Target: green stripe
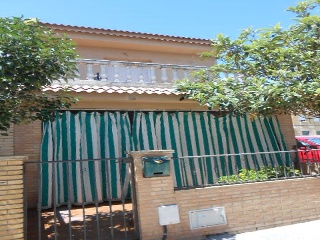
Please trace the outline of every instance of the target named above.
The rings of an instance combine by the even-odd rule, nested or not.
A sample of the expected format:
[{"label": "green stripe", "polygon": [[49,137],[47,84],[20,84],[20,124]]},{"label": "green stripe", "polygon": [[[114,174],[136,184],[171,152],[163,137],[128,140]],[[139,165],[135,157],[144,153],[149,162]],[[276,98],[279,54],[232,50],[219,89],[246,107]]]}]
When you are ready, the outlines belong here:
[{"label": "green stripe", "polygon": [[[173,122],[177,120],[176,119],[175,115],[171,113],[172,114],[167,114],[169,127],[170,134],[171,148],[174,150],[173,157],[177,157],[178,156],[177,141],[175,134],[175,131],[179,131],[179,130],[174,128]],[[174,160],[174,162],[173,162],[176,179],[177,188],[178,187],[182,187],[182,178],[181,171],[180,167],[179,160]]]},{"label": "green stripe", "polygon": [[[217,154],[219,154],[220,155],[225,153],[225,147],[223,143],[222,137],[223,127],[223,120],[222,118],[214,117],[214,125],[216,133],[216,138],[217,140],[216,145],[218,145],[218,150]],[[218,177],[226,175],[226,169],[225,158],[222,156],[216,158],[216,164],[218,172]]]},{"label": "green stripe", "polygon": [[[61,151],[61,147],[60,145],[62,140],[61,137],[61,128],[60,124],[61,124],[59,116],[57,116],[56,123],[56,130],[57,142],[55,152],[56,150],[56,155],[54,161],[62,159],[60,157],[60,156],[59,152]],[[55,190],[56,192],[56,196],[61,196],[60,195],[60,185],[58,180],[59,176],[59,169],[58,164],[53,164],[53,173],[55,178],[55,182],[58,183],[54,186],[56,186]],[[57,202],[60,203],[59,198],[60,197],[57,197]],[[54,195],[53,197],[55,197]]]},{"label": "green stripe", "polygon": [[[244,116],[245,125],[246,139],[245,139],[248,143],[250,151],[251,152],[255,152],[255,150],[254,145],[252,140],[254,139],[254,136],[251,136],[249,129],[249,124],[251,125],[252,123],[248,116],[246,116],[248,115]],[[251,122],[248,122],[249,121]]]},{"label": "green stripe", "polygon": [[[114,135],[117,135],[118,133],[113,131],[113,126],[114,128],[115,124],[111,117],[113,117],[114,120],[115,118],[114,113],[110,113],[109,116],[108,120],[109,120],[108,128],[109,136],[108,142],[109,144],[110,158],[114,158],[116,157],[115,148],[115,142]],[[117,198],[117,176],[116,165],[115,160],[109,160],[110,169],[109,167],[110,173],[108,174],[110,174],[109,178],[111,182],[111,196],[108,196],[108,198]]]},{"label": "green stripe", "polygon": [[[92,126],[94,119],[94,113],[87,113],[86,116],[86,124],[85,122],[86,129],[87,149],[87,153],[88,159],[94,159],[93,146],[92,131],[94,131],[96,130],[92,128]],[[89,180],[92,199],[95,199],[95,190],[94,192],[95,186],[95,179],[94,172],[95,174],[94,162],[92,161],[88,161],[88,170]]]},{"label": "green stripe", "polygon": [[[100,131],[101,135],[100,138],[100,142],[101,150],[100,148],[101,153],[101,157],[102,159],[106,158],[106,143],[105,139],[107,135],[106,128],[106,113],[104,113],[100,115]],[[106,169],[105,171],[106,165],[106,160],[102,160],[101,162],[101,166],[102,184],[102,196],[103,198],[107,198],[106,185]]]},{"label": "green stripe", "polygon": [[132,138],[134,151],[138,151],[138,150],[140,147],[139,141],[139,137],[138,137],[140,133],[139,125],[141,121],[140,122],[139,115],[139,114],[135,112],[134,111],[133,120],[132,131],[133,135]]},{"label": "green stripe", "polygon": [[149,150],[153,150],[155,149],[155,145],[153,141],[152,131],[154,127],[152,124],[151,120],[153,116],[153,113],[148,113],[150,114],[144,114],[146,120],[146,124],[148,131],[147,130],[148,139],[145,139],[145,141],[148,141],[149,147],[148,151]]},{"label": "green stripe", "polygon": [[[70,113],[70,133],[71,147],[70,152],[71,150],[71,156],[70,160],[76,160],[76,147],[77,149],[76,140],[76,133],[77,135],[76,129],[75,118],[76,118],[75,114]],[[74,195],[73,195],[75,203],[76,202],[78,202],[78,188],[76,183],[77,179],[76,168],[76,163],[74,162],[72,162],[70,172],[71,170],[72,176],[71,174],[73,186],[72,184]]]},{"label": "green stripe", "polygon": [[48,155],[50,145],[49,147],[50,142],[49,135],[49,131],[51,131],[51,125],[49,121],[47,122],[43,122],[42,127],[43,125],[43,135],[41,147],[41,160],[43,164],[41,164],[41,182],[42,186],[41,191],[41,202],[42,206],[49,207],[48,201],[49,195],[49,169],[48,164],[44,164],[45,162],[49,162],[49,158],[53,157]]},{"label": "green stripe", "polygon": [[[253,152],[252,148],[252,144],[250,136],[249,138],[248,139],[249,134],[247,126],[246,117],[247,116],[242,116],[237,118],[237,122],[240,134],[239,133],[243,147],[245,153],[249,152]],[[244,165],[245,163],[245,168],[249,169],[249,164],[247,155],[243,156],[243,157],[245,160]],[[241,120],[241,119],[244,120],[244,127]],[[248,147],[249,149],[246,148]],[[246,143],[248,144],[245,144]]]},{"label": "green stripe", "polygon": [[[65,111],[61,119],[61,128],[63,129],[62,134],[62,149],[66,149],[66,151],[63,151],[62,154],[62,160],[68,160],[70,157],[68,153],[69,146],[68,145],[68,137],[67,118],[67,114]],[[63,193],[64,199],[59,200],[62,202],[67,202],[68,198],[68,178],[67,167],[67,163],[65,162],[58,165],[62,165],[62,179],[60,178],[58,178],[59,183],[62,187],[61,191],[63,191]]]},{"label": "green stripe", "polygon": [[[122,148],[121,154],[122,153],[121,157],[126,157],[126,152],[131,150],[130,141],[131,132],[130,131],[130,124],[128,125],[129,118],[127,113],[119,115],[121,116],[120,124],[121,132],[122,138],[121,136],[122,142],[121,146]],[[124,181],[129,173],[128,174],[127,168],[127,164],[129,163],[123,163],[122,165],[123,185],[122,187],[124,188],[126,183]],[[129,198],[131,197],[130,184],[130,180],[128,184],[127,192],[124,192],[123,194],[125,198]]]},{"label": "green stripe", "polygon": [[[231,153],[232,151],[230,149],[230,144],[232,140],[230,134],[228,127],[227,121],[228,121],[229,116],[224,116],[223,119],[223,130],[225,134],[226,139],[226,143],[227,151],[226,153]],[[224,158],[228,163],[226,167],[227,174],[233,174],[232,163],[232,157],[228,156]]]},{"label": "green stripe", "polygon": [[[216,149],[218,146],[217,142],[215,141],[215,137],[217,133],[216,132],[215,124],[215,120],[214,116],[210,113],[208,113],[207,116],[208,126],[208,130],[210,133],[209,138],[210,136],[212,147],[212,153],[213,155],[218,154],[216,150]],[[219,174],[217,163],[217,157],[212,157],[214,158],[210,158],[210,161],[212,165],[212,172],[214,178],[215,174],[217,178]]]},{"label": "green stripe", "polygon": [[167,142],[171,141],[171,139],[167,139],[165,128],[167,127],[163,124],[165,124],[164,116],[166,113],[162,112],[164,113],[158,114],[161,115],[160,122],[160,130],[161,128],[160,132],[161,142],[162,149],[168,149],[168,147]]},{"label": "green stripe", "polygon": [[[185,135],[186,140],[187,152],[188,156],[194,156],[193,151],[190,136],[190,127],[188,124],[188,113],[183,113],[183,120]],[[188,161],[190,167],[192,184],[195,185],[197,185],[197,182],[195,177],[193,173],[192,175],[192,172],[195,168],[193,160],[193,158],[191,158],[187,160],[184,161]],[[187,171],[188,166],[185,166],[185,170]]]},{"label": "green stripe", "polygon": [[[254,138],[258,148],[259,152],[263,152],[264,150],[263,146],[261,142],[262,138],[261,140],[258,130],[258,126],[257,126],[259,122],[258,121],[260,120],[254,120],[256,121],[252,121],[252,126],[254,134]],[[255,165],[255,168],[259,168],[258,157],[262,156],[261,157],[263,162],[266,162],[266,158],[265,155],[259,155],[261,156],[254,155],[253,156],[254,161]]]},{"label": "green stripe", "polygon": [[[117,122],[119,125],[120,130],[121,134],[121,146],[119,146],[121,150],[121,156],[117,156],[119,157],[123,157],[125,150],[126,152],[125,145],[126,147],[125,131],[125,127],[124,116],[122,114],[118,113],[119,117],[119,123],[117,120]],[[121,187],[124,187],[124,182],[126,174],[126,165],[127,164],[123,163],[119,166],[120,174],[120,176],[122,183]]]},{"label": "green stripe", "polygon": [[[212,154],[214,154],[210,152],[209,142],[209,138],[211,138],[211,137],[207,135],[211,133],[210,129],[207,129],[207,127],[205,123],[206,122],[205,117],[208,121],[208,113],[206,112],[201,114],[200,115],[200,121],[203,137],[204,140],[203,140],[205,152],[206,155]],[[210,158],[205,158],[205,160],[207,167],[208,184],[213,184],[214,182],[213,174],[214,174],[212,170],[213,169],[212,162]]]},{"label": "green stripe", "polygon": [[[269,149],[267,150],[272,151],[278,151],[280,150],[277,144],[277,141],[276,136],[275,136],[271,126],[270,125],[271,119],[266,117],[263,119],[263,123],[266,129],[268,134],[268,138],[270,139],[270,143],[271,145]],[[281,157],[281,155],[277,154],[275,155],[271,155],[271,157],[275,156],[278,163],[278,165],[283,165]]]},{"label": "green stripe", "polygon": [[[201,123],[197,121],[196,120],[196,116],[198,116],[201,114],[197,113],[193,113],[195,112],[191,113],[191,114],[193,125],[195,137],[195,139],[191,139],[191,141],[195,141],[196,149],[196,153],[197,155],[201,155],[200,146],[200,142],[199,135],[202,131],[203,132],[201,128]],[[200,173],[199,172],[201,179],[201,183],[197,183],[199,184],[203,184],[205,180],[204,177],[204,165],[201,158],[198,158],[197,162],[198,162],[199,169]],[[203,136],[202,139],[203,141]]]},{"label": "green stripe", "polygon": [[[232,120],[238,118],[231,116],[230,114],[228,118],[229,122],[229,131],[231,139],[233,146],[233,153],[240,153],[236,135],[234,123]],[[241,169],[241,157],[239,154],[238,156],[232,157],[231,156],[232,166],[236,163],[237,169]],[[232,174],[236,174],[238,173],[233,171],[235,170],[231,167],[232,171]]]}]

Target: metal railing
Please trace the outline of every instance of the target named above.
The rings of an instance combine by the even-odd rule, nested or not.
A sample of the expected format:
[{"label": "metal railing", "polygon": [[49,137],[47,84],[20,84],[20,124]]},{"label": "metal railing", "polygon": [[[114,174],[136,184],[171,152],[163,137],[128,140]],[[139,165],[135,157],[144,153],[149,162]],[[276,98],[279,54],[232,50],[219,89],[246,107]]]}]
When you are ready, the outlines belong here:
[{"label": "metal railing", "polygon": [[264,181],[284,179],[308,176],[320,176],[320,159],[316,158],[310,159],[301,159],[301,151],[277,151],[275,152],[238,153],[232,154],[194,156],[189,156],[173,158],[173,163],[175,170],[175,177],[176,181],[175,188],[176,190],[211,186],[217,185]]},{"label": "metal railing", "polygon": [[[25,188],[28,189],[32,185],[37,187],[37,196],[30,196],[33,192],[29,190],[25,192],[25,232],[26,239],[104,239],[134,239],[138,236],[137,227],[134,223],[136,209],[131,199],[134,194],[134,184],[131,180],[133,169],[132,158],[119,158],[115,159],[103,159],[75,160],[39,162],[25,162]],[[37,182],[33,177],[28,176],[28,171],[32,171],[34,168],[38,174]],[[38,199],[36,207],[30,208],[30,200],[36,197]]]}]

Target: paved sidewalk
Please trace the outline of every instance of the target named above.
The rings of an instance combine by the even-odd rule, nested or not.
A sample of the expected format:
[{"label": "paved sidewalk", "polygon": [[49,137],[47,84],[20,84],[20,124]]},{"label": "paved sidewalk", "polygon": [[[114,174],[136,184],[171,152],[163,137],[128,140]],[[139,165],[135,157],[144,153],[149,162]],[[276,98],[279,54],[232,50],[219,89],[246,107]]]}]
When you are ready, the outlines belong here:
[{"label": "paved sidewalk", "polygon": [[302,223],[285,226],[277,227],[269,229],[260,230],[252,232],[248,232],[237,234],[230,234],[214,235],[207,237],[207,240],[320,240],[320,220],[313,221]]}]

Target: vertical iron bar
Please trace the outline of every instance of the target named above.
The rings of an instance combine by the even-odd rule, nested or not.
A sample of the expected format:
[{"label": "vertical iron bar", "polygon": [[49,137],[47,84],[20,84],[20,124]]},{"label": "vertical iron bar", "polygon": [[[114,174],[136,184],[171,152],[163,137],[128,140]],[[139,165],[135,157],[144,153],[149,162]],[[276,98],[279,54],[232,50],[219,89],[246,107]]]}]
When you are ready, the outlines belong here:
[{"label": "vertical iron bar", "polygon": [[[238,165],[235,159],[234,163],[235,161],[235,167],[237,179],[238,184],[240,181],[241,183],[239,175],[239,170]],[[241,160],[241,154],[240,156],[240,162]]]},{"label": "vertical iron bar", "polygon": [[112,203],[111,198],[112,200],[111,191],[111,182],[109,178],[111,178],[111,172],[110,170],[108,161],[109,161],[111,165],[111,159],[107,160],[106,158],[106,175],[107,185],[106,183],[107,189],[107,195],[109,207],[110,221],[111,228],[110,226],[111,232],[111,239],[113,240],[114,238],[114,233],[113,226],[114,228],[113,220]]},{"label": "vertical iron bar", "polygon": [[81,187],[82,203],[82,207],[83,223],[83,232],[84,240],[88,239],[87,238],[86,233],[86,228],[85,211],[85,205],[84,207],[85,198],[84,193],[85,195],[84,186],[84,181],[83,164],[83,160],[79,160],[80,162],[80,176],[81,180],[80,183]]},{"label": "vertical iron bar", "polygon": [[303,171],[301,163],[302,158],[301,160],[300,158],[300,154],[301,150],[297,149],[296,152],[296,158],[298,162],[298,167],[301,173],[302,178],[304,174]]},{"label": "vertical iron bar", "polygon": [[279,169],[279,165],[277,161],[273,160],[275,168],[276,178],[277,180],[279,177],[278,171]]},{"label": "vertical iron bar", "polygon": [[293,176],[290,177],[296,177],[295,167],[294,166],[294,162],[293,153],[292,152],[288,153],[290,154],[290,168],[292,172],[293,170]]},{"label": "vertical iron bar", "polygon": [[68,212],[69,224],[68,228],[69,232],[69,239],[72,239],[72,230],[71,211],[71,200],[70,198],[71,194],[70,192],[72,188],[71,184],[71,180],[72,176],[70,172],[70,162],[69,160],[66,166],[67,174],[68,187],[67,192],[67,202]]},{"label": "vertical iron bar", "polygon": [[[123,218],[124,228],[125,235],[125,239],[127,239],[127,229],[126,218],[125,203],[124,186],[122,178],[126,176],[123,176],[122,166],[123,164],[127,164],[129,163],[124,163],[122,159],[121,159],[117,161],[117,163],[119,166],[119,168],[118,168],[120,172],[119,171],[120,178],[121,194],[121,198]],[[126,167],[125,168],[126,170]]]},{"label": "vertical iron bar", "polygon": [[[256,167],[254,166],[256,166],[255,162],[256,164],[256,160],[257,156],[254,152],[252,155],[252,164],[255,169]],[[246,173],[247,174],[248,182],[250,179],[250,171],[251,169],[249,166]],[[250,166],[250,164],[248,165]]]},{"label": "vertical iron bar", "polygon": [[213,175],[214,183],[213,181],[214,185],[216,183],[218,183],[218,178],[219,180],[218,173],[216,163],[214,157],[215,159],[214,155],[212,159],[213,164],[214,176]]},{"label": "vertical iron bar", "polygon": [[56,162],[54,161],[52,162],[53,166],[53,201],[54,217],[54,238],[57,239],[57,234],[58,236],[57,229],[57,196],[56,175]]},{"label": "vertical iron bar", "polygon": [[[259,163],[257,159],[257,156],[253,162],[254,166],[254,170],[256,174],[256,176],[254,180],[255,181],[257,181],[259,178],[259,174],[257,168],[258,170]],[[265,156],[261,156],[261,154],[260,153],[259,155],[261,158]]]},{"label": "vertical iron bar", "polygon": [[205,157],[201,157],[202,160],[201,161],[203,165],[203,179],[204,179],[203,183],[204,185],[208,185],[209,181],[208,176],[208,171]]},{"label": "vertical iron bar", "polygon": [[[97,231],[98,237],[97,235],[97,240],[98,240],[102,239],[100,237],[100,226],[99,207],[98,192],[97,185],[96,181],[99,179],[96,179],[95,184],[95,203],[96,215],[97,227]],[[98,160],[94,160],[94,172],[98,172],[96,170],[96,164]]]},{"label": "vertical iron bar", "polygon": [[225,166],[227,177],[227,181],[229,185],[230,183],[230,176],[229,165],[228,158],[228,154],[226,154],[225,157]]},{"label": "vertical iron bar", "polygon": [[130,178],[131,186],[131,193],[132,203],[133,213],[134,227],[136,236],[139,236],[139,231],[138,216],[137,199],[136,190],[135,173],[134,162],[133,158],[129,158],[130,160],[131,180]]},{"label": "vertical iron bar", "polygon": [[311,163],[309,158],[307,161],[307,163],[308,175],[311,176]]},{"label": "vertical iron bar", "polygon": [[[196,170],[195,165],[196,158],[188,158],[188,162],[191,169],[192,179],[193,186],[199,186],[198,180],[197,178],[197,174]],[[190,164],[191,163],[193,164]]]},{"label": "vertical iron bar", "polygon": [[319,164],[320,154],[319,149],[314,150],[316,151],[316,159],[315,163],[317,167],[318,171],[317,174],[319,177],[320,173],[320,168]]},{"label": "vertical iron bar", "polygon": [[[42,193],[42,189],[41,172],[42,164],[46,164],[42,162],[40,162],[38,166],[38,199],[37,208],[38,226],[38,239],[41,240],[42,233],[41,229],[41,217]],[[50,169],[49,167],[49,163],[48,165],[48,169]]]},{"label": "vertical iron bar", "polygon": [[182,187],[188,187],[186,186],[186,182],[183,166],[184,164],[181,163],[185,161],[183,160],[185,159],[181,158],[178,157],[177,159],[180,167],[180,171],[182,182]]},{"label": "vertical iron bar", "polygon": [[[278,154],[280,154],[281,162],[282,160],[283,170],[284,178],[288,178],[287,170],[286,167],[287,167],[286,162],[286,158],[285,154],[287,153],[279,152]],[[274,153],[275,157],[275,159],[277,159],[277,153]]]}]

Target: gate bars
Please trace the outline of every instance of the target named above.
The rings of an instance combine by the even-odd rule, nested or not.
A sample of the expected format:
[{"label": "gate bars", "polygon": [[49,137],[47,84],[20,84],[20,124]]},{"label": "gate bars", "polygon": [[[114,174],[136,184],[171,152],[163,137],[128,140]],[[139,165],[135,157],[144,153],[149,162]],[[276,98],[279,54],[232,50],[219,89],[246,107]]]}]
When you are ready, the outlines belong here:
[{"label": "gate bars", "polygon": [[[36,165],[39,169],[38,183],[38,198],[37,209],[28,209],[27,202],[27,196],[25,196],[26,221],[25,230],[27,239],[115,239],[136,239],[138,232],[133,220],[136,219],[136,208],[132,206],[130,198],[135,196],[134,188],[131,184],[132,170],[133,165],[131,158],[119,158],[115,159],[100,159],[78,160],[43,162],[28,162],[24,164],[27,171]],[[47,194],[48,192],[52,194],[52,202],[50,208],[45,209],[42,202],[43,194]],[[52,183],[47,183],[42,182],[43,169],[51,169],[52,176]],[[111,166],[115,166],[117,178],[117,185],[113,186],[110,176],[111,170]],[[120,199],[112,199],[111,192],[115,187],[118,188]],[[51,191],[42,191],[43,183],[50,187]],[[27,177],[25,183],[26,185],[36,183]],[[90,169],[91,175],[87,174]],[[90,188],[86,187],[90,183]],[[73,174],[76,170],[77,174]]]}]

